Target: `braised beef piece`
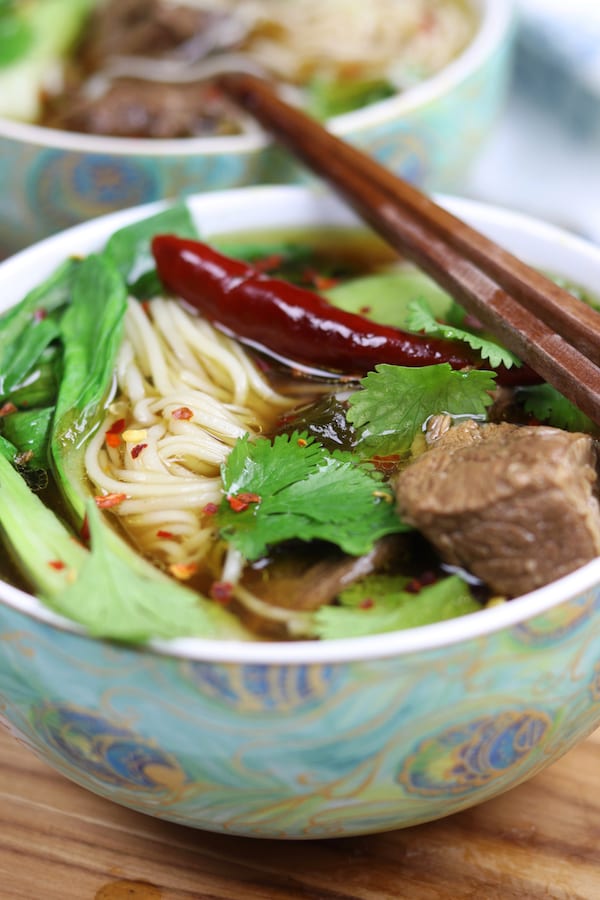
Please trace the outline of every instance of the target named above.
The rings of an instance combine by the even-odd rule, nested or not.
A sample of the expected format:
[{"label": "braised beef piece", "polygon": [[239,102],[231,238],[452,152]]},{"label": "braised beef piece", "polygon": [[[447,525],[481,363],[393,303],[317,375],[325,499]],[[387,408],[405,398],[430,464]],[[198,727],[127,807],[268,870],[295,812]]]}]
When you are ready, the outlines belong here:
[{"label": "braised beef piece", "polygon": [[[345,589],[355,582],[374,572],[384,572],[402,566],[405,571],[414,559],[411,544],[413,536],[405,534],[396,534],[380,539],[371,552],[360,557],[349,556],[330,546],[325,556],[320,542],[294,545],[287,553],[285,548],[280,548],[268,566],[247,567],[241,583],[246,589],[266,603],[276,608],[301,612],[310,612],[330,603]],[[259,634],[273,638],[284,639],[289,636],[283,623],[258,614],[252,614],[242,604],[236,604],[235,609],[246,625]]]},{"label": "braised beef piece", "polygon": [[110,0],[99,5],[92,17],[78,56],[81,64],[87,72],[100,70],[112,56],[134,56],[159,57],[171,53],[213,24],[217,18],[222,18],[222,14],[191,6],[155,0]]},{"label": "braised beef piece", "polygon": [[505,423],[480,426],[469,420],[447,431],[424,453],[397,476],[394,483],[400,515],[425,535],[447,563],[463,567],[484,581],[497,594],[513,597],[547,584],[595,558],[600,552],[600,509],[598,497],[598,447],[591,436],[540,426],[518,426]]},{"label": "braised beef piece", "polygon": [[131,79],[118,79],[99,97],[88,99],[84,95],[61,101],[54,109],[48,109],[44,122],[45,126],[86,133],[124,137],[140,137],[161,139],[232,134],[239,132],[234,112],[229,110],[225,101],[207,85],[154,83]]},{"label": "braised beef piece", "polygon": [[113,58],[123,57],[176,58],[182,62],[201,54],[204,44],[211,45],[213,29],[221,29],[225,23],[225,13],[157,0],[110,0],[99,5],[86,30],[86,35],[68,72],[65,90],[58,97],[48,97],[40,123],[48,127],[93,134],[133,138],[174,138],[236,134],[240,131],[239,112],[228,100],[207,83],[166,83],[130,77],[107,79],[105,86],[96,77],[94,90],[90,91],[87,79],[94,76],[102,77]]}]

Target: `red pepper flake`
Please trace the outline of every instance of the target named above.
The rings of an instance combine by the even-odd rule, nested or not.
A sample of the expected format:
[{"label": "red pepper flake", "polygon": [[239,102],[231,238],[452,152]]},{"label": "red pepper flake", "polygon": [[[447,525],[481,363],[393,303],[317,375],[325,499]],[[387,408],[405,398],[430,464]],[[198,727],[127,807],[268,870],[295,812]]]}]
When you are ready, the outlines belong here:
[{"label": "red pepper flake", "polygon": [[296,416],[293,412],[288,414],[284,414],[280,416],[277,420],[276,429],[282,429],[288,425],[293,422]]},{"label": "red pepper flake", "polygon": [[362,609],[368,609],[372,608],[375,604],[373,598],[369,597],[364,597],[357,606]]},{"label": "red pepper flake", "polygon": [[144,449],[148,446],[147,443],[142,443],[134,446],[131,450],[131,458],[136,459]]},{"label": "red pepper flake", "polygon": [[368,305],[364,305],[359,308],[359,313],[363,315],[369,315],[372,311],[372,306]]},{"label": "red pepper flake", "polygon": [[156,532],[156,536],[161,539],[173,539],[175,535],[171,532],[166,530],[160,529]]},{"label": "red pepper flake", "polygon": [[121,437],[120,437],[126,426],[126,420],[122,418],[115,421],[105,433],[105,441],[108,446],[114,448],[118,447],[121,441]]},{"label": "red pepper flake", "polygon": [[202,103],[211,104],[218,102],[222,105],[224,96],[222,92],[217,85],[207,84],[202,93]]},{"label": "red pepper flake", "polygon": [[481,321],[474,316],[470,314],[466,314],[463,321],[463,327],[469,330],[482,331],[484,327]]},{"label": "red pepper flake", "polygon": [[83,520],[80,531],[80,537],[84,544],[89,544],[90,537],[89,520],[86,514]]},{"label": "red pepper flake", "polygon": [[314,286],[317,278],[319,277],[319,273],[313,268],[309,267],[305,267],[301,274],[301,281],[305,284],[309,285]]},{"label": "red pepper flake", "polygon": [[297,445],[300,447],[306,447],[308,443],[306,439],[302,438],[298,438],[297,441]]},{"label": "red pepper flake", "polygon": [[417,578],[412,579],[405,587],[404,591],[409,593],[416,594],[420,592],[425,587],[434,584],[438,580],[436,574],[430,571],[426,571]]},{"label": "red pepper flake", "polygon": [[143,300],[140,305],[143,311],[147,317],[150,317],[150,302],[147,300]]},{"label": "red pepper flake", "polygon": [[261,499],[260,495],[249,492],[242,492],[236,495],[227,495],[227,501],[234,512],[241,512],[245,510],[253,503],[260,503]]},{"label": "red pepper flake", "polygon": [[179,580],[189,580],[198,570],[198,565],[195,563],[174,563],[168,567],[171,574]]},{"label": "red pepper flake", "polygon": [[420,581],[422,586],[426,586],[431,585],[437,582],[438,578],[436,574],[432,571],[425,571],[420,577]]},{"label": "red pepper flake", "polygon": [[209,591],[209,594],[212,599],[221,604],[226,605],[230,602],[233,596],[233,584],[229,582],[221,582],[217,581],[212,584]]},{"label": "red pepper flake", "polygon": [[108,509],[120,505],[123,501],[127,499],[127,495],[124,493],[111,493],[101,496],[96,496],[94,499],[96,504],[99,509]]},{"label": "red pepper flake", "polygon": [[397,454],[389,454],[391,455],[383,456],[375,455],[370,460],[376,470],[385,475],[391,475],[395,470],[400,460],[400,456]]},{"label": "red pepper flake", "polygon": [[271,272],[278,269],[281,265],[283,261],[283,254],[271,254],[264,257],[257,259],[252,262],[252,266],[259,272]]},{"label": "red pepper flake", "polygon": [[38,322],[42,321],[47,318],[48,313],[46,309],[41,308],[37,308],[33,314],[33,318],[34,322]]},{"label": "red pepper flake", "polygon": [[435,30],[438,24],[438,18],[434,10],[429,10],[424,13],[421,18],[420,27],[421,31],[427,34]]},{"label": "red pepper flake", "polygon": [[66,564],[63,561],[59,560],[52,560],[47,564],[53,569],[58,571],[62,570],[66,568]]},{"label": "red pepper flake", "polygon": [[6,401],[0,408],[0,417],[4,417],[17,412],[17,407],[10,401]]},{"label": "red pepper flake", "polygon": [[192,418],[194,414],[192,410],[187,407],[180,407],[172,412],[172,417],[179,420],[188,420]]},{"label": "red pepper flake", "polygon": [[218,511],[218,505],[212,502],[208,502],[202,509],[202,515],[207,517],[215,515]]},{"label": "red pepper flake", "polygon": [[332,277],[322,276],[317,274],[314,278],[314,285],[316,289],[320,291],[324,291],[332,288],[339,284],[339,279]]}]

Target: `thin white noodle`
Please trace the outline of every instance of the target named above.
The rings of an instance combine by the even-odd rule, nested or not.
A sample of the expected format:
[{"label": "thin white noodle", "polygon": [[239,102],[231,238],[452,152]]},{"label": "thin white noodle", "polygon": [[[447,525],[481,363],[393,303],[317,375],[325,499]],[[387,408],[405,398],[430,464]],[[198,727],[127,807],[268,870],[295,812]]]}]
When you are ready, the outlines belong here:
[{"label": "thin white noodle", "polygon": [[204,511],[209,504],[218,504],[222,497],[220,468],[237,439],[246,434],[257,435],[270,426],[278,413],[295,402],[275,392],[239,345],[178,303],[158,298],[143,306],[131,299],[128,306],[123,343],[118,356],[116,371],[118,392],[103,425],[91,439],[86,452],[87,474],[98,496],[117,495],[111,510],[142,551],[159,558],[166,566],[200,564],[214,543],[214,531]]},{"label": "thin white noodle", "polygon": [[475,28],[473,8],[462,0],[329,0],[246,0],[184,0],[188,5],[228,12],[241,22],[247,35],[239,48],[250,65],[254,64],[285,80],[301,84],[314,77],[342,78],[349,75],[363,79],[389,77],[400,86],[433,73],[441,68],[459,53],[472,37]]},{"label": "thin white noodle", "polygon": [[309,632],[312,618],[310,613],[295,611],[276,606],[264,601],[250,592],[238,583],[233,590],[233,596],[248,610],[264,619],[284,625],[290,634],[299,637]]}]

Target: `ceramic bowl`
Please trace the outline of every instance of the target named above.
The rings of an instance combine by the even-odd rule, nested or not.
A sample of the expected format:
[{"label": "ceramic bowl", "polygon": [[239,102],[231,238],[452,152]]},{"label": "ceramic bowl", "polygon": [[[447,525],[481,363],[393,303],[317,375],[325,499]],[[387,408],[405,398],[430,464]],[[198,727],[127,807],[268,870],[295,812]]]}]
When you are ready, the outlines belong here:
[{"label": "ceramic bowl", "polygon": [[[286,153],[274,148],[262,134],[200,139],[142,140],[81,135],[0,119],[0,255],[11,253],[57,231],[108,212],[167,197],[185,196],[193,192],[235,187],[248,184],[298,181],[306,177]],[[378,157],[383,163],[415,182],[437,190],[452,190],[495,121],[505,93],[514,30],[512,0],[472,0],[480,12],[480,25],[475,38],[463,54],[437,75],[399,96],[329,120],[331,130]]]},{"label": "ceramic bowl", "polygon": [[[34,598],[6,584],[0,584],[0,717],[16,736],[52,766],[87,789],[135,810],[202,829],[265,838],[323,838],[388,830],[435,819],[496,796],[548,766],[600,723],[600,558],[563,579],[516,601],[443,623],[380,636],[324,642],[252,643],[186,639],[134,648],[96,640],[48,611]],[[204,236],[257,227],[353,223],[353,216],[331,195],[298,187],[257,187],[193,197],[189,202]],[[531,262],[600,292],[600,250],[556,229],[506,211],[446,198],[447,207]],[[148,208],[114,214],[67,231],[26,250],[0,265],[0,303],[6,308],[66,256],[97,249],[117,226],[148,213]]]}]

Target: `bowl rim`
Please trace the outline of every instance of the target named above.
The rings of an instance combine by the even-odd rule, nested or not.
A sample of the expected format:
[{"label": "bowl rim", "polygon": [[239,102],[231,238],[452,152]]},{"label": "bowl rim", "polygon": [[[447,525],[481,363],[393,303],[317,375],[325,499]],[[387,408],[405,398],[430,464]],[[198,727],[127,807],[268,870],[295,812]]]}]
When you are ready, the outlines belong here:
[{"label": "bowl rim", "polygon": [[[600,556],[584,566],[546,586],[524,595],[514,601],[453,619],[416,628],[363,637],[292,642],[223,640],[194,637],[169,640],[153,640],[140,645],[118,645],[131,649],[194,662],[257,665],[334,665],[413,655],[487,637],[504,629],[521,626],[527,621],[588,592],[597,592],[600,581]],[[589,259],[600,272],[600,248],[561,228],[541,221],[531,216],[499,206],[463,198],[440,196],[437,201],[459,216],[476,215],[481,226],[497,224],[504,228],[517,227],[526,235],[563,246],[577,255],[579,261]],[[111,223],[114,229],[168,205],[169,201],[156,202],[111,213],[72,227],[29,247],[0,263],[0,273],[15,267],[32,269],[30,259],[54,260],[53,246],[69,237],[76,249],[78,236],[90,231],[105,234],[103,223]],[[314,187],[281,185],[247,187],[195,195],[204,208],[220,207],[225,196],[234,210],[241,197],[258,209],[276,196],[281,207],[286,208],[286,199],[316,197],[341,209],[346,207],[332,193]],[[31,594],[0,580],[0,603],[54,628],[105,644],[115,642],[93,637],[81,626],[57,614]],[[194,196],[186,200],[194,207]]]},{"label": "bowl rim", "polygon": [[[424,81],[393,97],[379,101],[359,110],[330,118],[326,124],[338,137],[376,127],[388,120],[403,116],[449,92],[479,68],[508,38],[512,31],[515,19],[515,0],[470,0],[481,17],[475,36],[461,53],[440,71]],[[260,152],[270,144],[268,136],[259,128],[254,132],[241,135],[170,139],[140,139],[93,135],[52,129],[0,116],[0,137],[41,147],[80,153],[109,154],[122,157],[163,157],[235,155]]]},{"label": "bowl rim", "polygon": [[135,652],[141,652],[194,663],[278,666],[331,666],[413,656],[455,646],[475,640],[484,640],[501,631],[525,625],[528,621],[574,599],[582,594],[598,589],[600,581],[600,557],[547,586],[505,604],[426,626],[363,637],[292,642],[226,640],[198,638],[178,638],[170,640],[152,640],[139,644],[126,644],[92,636],[81,626],[53,612],[33,596],[4,582],[0,582],[5,595],[0,597],[1,604],[50,627],[99,644],[117,646]]}]

